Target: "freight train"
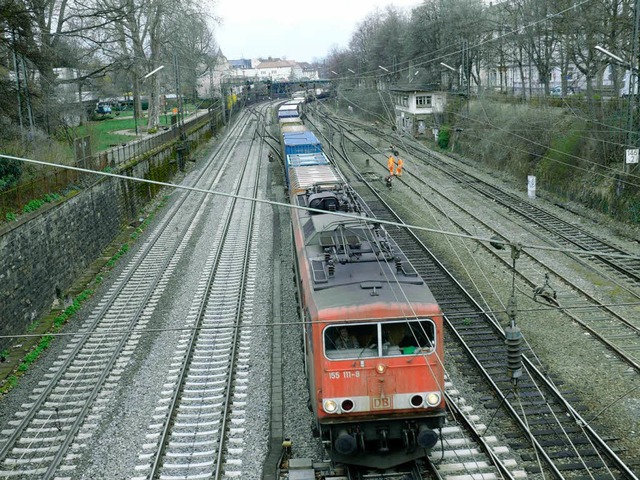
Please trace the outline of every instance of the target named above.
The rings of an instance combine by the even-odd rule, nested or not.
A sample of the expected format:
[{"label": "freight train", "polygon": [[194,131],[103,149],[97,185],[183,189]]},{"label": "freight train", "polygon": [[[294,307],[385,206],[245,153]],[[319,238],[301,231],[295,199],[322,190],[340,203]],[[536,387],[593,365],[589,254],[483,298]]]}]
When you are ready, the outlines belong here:
[{"label": "freight train", "polygon": [[287,108],[278,112],[286,180],[291,204],[305,208],[291,210],[295,260],[296,279],[303,330],[306,368],[311,408],[315,417],[314,432],[322,438],[335,462],[377,468],[388,468],[424,456],[438,441],[438,431],[445,423],[442,312],[428,287],[396,243],[323,152],[321,143],[300,118],[280,113],[291,111]]}]

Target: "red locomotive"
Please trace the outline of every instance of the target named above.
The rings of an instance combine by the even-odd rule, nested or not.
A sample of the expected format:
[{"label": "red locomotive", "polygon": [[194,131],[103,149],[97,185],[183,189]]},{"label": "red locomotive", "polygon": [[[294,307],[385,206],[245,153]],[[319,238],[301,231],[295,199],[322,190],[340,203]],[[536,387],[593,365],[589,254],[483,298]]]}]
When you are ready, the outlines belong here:
[{"label": "red locomotive", "polygon": [[[329,164],[311,167],[294,167],[289,170],[291,203],[295,205],[312,208],[316,211],[292,209],[292,223],[295,246],[297,278],[304,329],[306,365],[312,408],[316,418],[316,430],[330,450],[334,461],[377,468],[388,468],[422,456],[438,441],[437,429],[445,422],[442,313],[430,290],[384,228],[375,221],[367,207]],[[341,216],[340,212],[358,215],[358,219]]]}]

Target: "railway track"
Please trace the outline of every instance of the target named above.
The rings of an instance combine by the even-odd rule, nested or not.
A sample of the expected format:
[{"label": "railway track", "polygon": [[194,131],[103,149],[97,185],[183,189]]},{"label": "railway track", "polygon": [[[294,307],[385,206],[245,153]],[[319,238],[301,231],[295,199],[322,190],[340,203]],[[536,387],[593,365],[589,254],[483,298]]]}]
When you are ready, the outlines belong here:
[{"label": "railway track", "polygon": [[[135,478],[204,478],[241,477],[246,415],[245,406],[250,400],[247,379],[252,338],[252,307],[256,278],[256,204],[252,202],[248,209],[246,203],[233,198],[222,215],[220,227],[196,290],[196,297],[185,319],[185,330],[177,344],[174,354],[174,370],[169,372],[162,397],[158,402],[157,413],[147,435],[153,442],[147,443],[139,457],[141,463],[136,470],[143,475]],[[233,191],[237,195],[253,198],[257,197],[261,155],[252,153],[250,148]]]},{"label": "railway track", "polygon": [[[449,426],[442,428],[438,442],[426,458],[380,472],[356,466],[344,467],[348,478],[361,480],[382,478],[390,480],[451,480],[472,479],[495,480],[500,479],[511,480],[527,478],[527,474],[520,468],[509,447],[493,435],[485,435],[487,427],[475,412],[473,406],[469,405],[450,381],[445,382]],[[339,471],[335,474],[340,475]]]},{"label": "railway track", "polygon": [[[445,155],[431,150],[409,139],[393,137],[371,127],[346,119],[340,119],[341,125],[347,125],[369,131],[394,143],[399,141],[403,149],[432,168],[439,170],[456,179],[465,187],[475,191],[508,209],[512,213],[518,215],[537,229],[541,229],[557,241],[559,246],[618,256],[599,256],[592,253],[578,254],[586,261],[603,269],[608,273],[626,280],[628,285],[638,289],[640,285],[640,258],[636,255],[632,259],[628,252],[595,235],[587,230],[562,219],[540,206],[525,200],[491,183],[484,181],[481,177],[460,168]],[[363,150],[369,153],[380,153],[372,145],[363,141]]]},{"label": "railway track", "polygon": [[[516,272],[525,289],[533,296],[542,289],[541,285],[548,286],[552,285],[555,298],[549,299],[554,307],[562,309],[565,315],[588,331],[591,335],[617,354],[619,358],[637,372],[640,372],[640,327],[633,317],[633,310],[624,311],[623,307],[612,307],[562,272],[554,263],[555,258],[546,251],[524,249],[519,252]],[[485,220],[475,210],[465,207],[454,201],[450,193],[439,189],[436,182],[427,182],[419,175],[413,175],[407,171],[404,178],[410,177],[410,182],[406,182],[401,178],[396,179],[432,210],[436,210],[450,221],[447,227],[452,226],[462,233],[472,236],[497,239],[508,242],[508,238],[496,227],[500,222]],[[612,279],[612,288],[624,290],[627,303],[632,304],[640,302],[640,290],[625,285],[607,275],[600,284]],[[498,259],[507,270],[511,268],[513,260],[509,249],[496,249],[483,242],[479,244],[488,253]],[[371,151],[372,145],[356,136],[353,143],[364,152],[363,144],[370,147],[365,151]],[[383,162],[372,156],[372,161],[377,163],[380,168],[384,168]],[[524,229],[522,235],[529,235],[531,231]],[[343,138],[351,139],[353,134],[348,134]],[[425,193],[425,188],[436,197]]]},{"label": "railway track", "polygon": [[[208,195],[182,192],[159,226],[154,230],[110,288],[107,294],[57,360],[47,376],[33,392],[30,403],[24,404],[10,424],[11,428],[3,430],[0,442],[0,478],[51,478],[73,474],[88,439],[100,423],[104,404],[112,399],[117,391],[123,373],[149,324],[150,319],[184,250],[206,209]],[[217,185],[224,165],[231,161],[230,152],[235,140],[220,146],[216,153],[209,158],[208,166],[192,184],[200,188],[211,189]],[[246,119],[234,125],[233,130],[237,135],[247,127]]]},{"label": "railway track", "polygon": [[[507,351],[503,329],[492,315],[477,303],[417,237],[405,228],[389,228],[390,233],[416,269],[429,285],[445,314],[448,333],[448,358],[460,365],[459,369],[468,370],[470,361],[474,368],[474,377],[485,403],[491,408],[507,412],[520,436],[510,443],[525,451],[524,458],[527,471],[531,473],[543,471],[557,478],[576,477],[637,478],[631,467],[621,460],[611,446],[589,426],[580,414],[581,407],[573,405],[540,371],[530,359],[533,353],[526,349],[523,358],[523,373],[516,388],[506,372]],[[401,223],[399,216],[386,204],[373,186],[369,184],[357,172],[348,174],[351,183],[378,218]],[[345,155],[335,155],[338,163],[346,162]],[[451,348],[453,342],[457,348]]]}]

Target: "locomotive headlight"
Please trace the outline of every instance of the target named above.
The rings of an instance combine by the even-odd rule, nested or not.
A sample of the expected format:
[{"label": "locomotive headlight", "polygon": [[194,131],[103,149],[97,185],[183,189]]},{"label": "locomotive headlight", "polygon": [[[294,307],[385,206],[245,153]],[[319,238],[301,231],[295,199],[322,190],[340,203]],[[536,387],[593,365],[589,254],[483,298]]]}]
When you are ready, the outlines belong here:
[{"label": "locomotive headlight", "polygon": [[326,413],[332,414],[336,412],[338,408],[338,404],[333,400],[325,400],[323,403],[323,407]]},{"label": "locomotive headlight", "polygon": [[428,393],[426,397],[426,403],[430,406],[432,407],[436,406],[440,403],[441,399],[440,394],[438,393]]},{"label": "locomotive headlight", "polygon": [[381,363],[376,365],[376,371],[378,374],[382,374],[385,373],[387,366],[384,364]]}]

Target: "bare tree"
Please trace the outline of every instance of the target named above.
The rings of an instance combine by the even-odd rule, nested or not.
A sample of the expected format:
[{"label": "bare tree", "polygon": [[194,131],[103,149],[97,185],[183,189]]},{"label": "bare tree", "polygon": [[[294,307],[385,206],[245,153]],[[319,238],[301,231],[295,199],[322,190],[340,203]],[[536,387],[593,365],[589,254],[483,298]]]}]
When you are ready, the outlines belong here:
[{"label": "bare tree", "polygon": [[369,14],[363,21],[359,23],[354,32],[349,43],[350,50],[354,58],[363,69],[367,71],[373,71],[378,68],[375,62],[372,47],[381,24],[380,13],[377,9],[375,12]]},{"label": "bare tree", "polygon": [[568,51],[573,63],[580,72],[585,76],[586,82],[586,93],[587,101],[590,102],[593,98],[593,81],[601,70],[602,66],[596,53],[595,46],[603,43],[603,32],[602,30],[604,14],[601,3],[597,2],[588,2],[577,7],[578,9],[572,17],[574,19],[569,26],[569,37]]},{"label": "bare tree", "polygon": [[201,11],[194,8],[188,8],[182,15],[174,17],[167,39],[167,48],[179,58],[179,64],[181,83],[178,87],[194,100],[198,95],[197,91],[198,81],[215,68],[218,57],[217,53],[219,49],[207,20]]},{"label": "bare tree", "polygon": [[[22,59],[21,64],[25,74],[24,78],[31,80],[26,95],[27,100],[34,99],[36,121],[49,130],[55,115],[54,90],[60,82],[55,73],[55,68],[63,66],[77,69],[80,58],[91,58],[108,39],[92,34],[117,19],[93,0],[86,2],[79,0],[9,0],[1,6],[7,15],[2,23],[8,34],[2,34],[3,40],[11,39],[7,47]],[[73,78],[63,82],[85,82],[93,76],[102,74],[107,67],[106,65],[95,66],[90,60],[83,65],[87,70]]]},{"label": "bare tree", "polygon": [[[138,116],[142,116],[140,88],[144,79],[149,91],[148,128],[156,126],[159,119],[159,94],[160,76],[153,75],[145,79],[145,75],[163,65],[173,66],[175,57],[179,58],[178,66],[174,78],[185,73],[193,85],[195,77],[202,73],[197,71],[203,61],[205,55],[213,56],[216,48],[212,33],[205,20],[206,16],[201,9],[205,5],[189,0],[101,0],[123,16],[123,21],[113,25],[112,32],[118,40],[117,47],[108,54],[119,59],[129,72],[134,99],[134,107]],[[171,77],[172,68],[166,68],[163,73],[165,77]]]}]

